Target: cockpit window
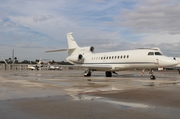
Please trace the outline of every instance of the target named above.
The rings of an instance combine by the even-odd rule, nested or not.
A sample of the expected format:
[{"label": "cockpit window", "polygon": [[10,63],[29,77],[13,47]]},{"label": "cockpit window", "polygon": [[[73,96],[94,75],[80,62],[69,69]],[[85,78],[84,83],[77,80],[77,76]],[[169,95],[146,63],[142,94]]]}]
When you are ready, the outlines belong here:
[{"label": "cockpit window", "polygon": [[148,55],[154,55],[154,52],[149,52]]},{"label": "cockpit window", "polygon": [[163,55],[159,52],[155,52],[155,55]]}]

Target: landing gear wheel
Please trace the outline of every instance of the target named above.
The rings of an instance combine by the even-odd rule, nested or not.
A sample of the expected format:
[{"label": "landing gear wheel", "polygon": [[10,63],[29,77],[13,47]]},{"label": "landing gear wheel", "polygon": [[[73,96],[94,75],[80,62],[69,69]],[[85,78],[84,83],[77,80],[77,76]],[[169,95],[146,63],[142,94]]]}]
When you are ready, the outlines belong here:
[{"label": "landing gear wheel", "polygon": [[92,71],[88,70],[84,72],[84,76],[86,77],[90,77],[91,76],[91,72]]},{"label": "landing gear wheel", "polygon": [[180,73],[180,69],[178,69],[179,75]]},{"label": "landing gear wheel", "polygon": [[155,80],[157,78],[153,75],[151,75],[150,78],[151,80]]},{"label": "landing gear wheel", "polygon": [[151,69],[149,73],[150,75],[151,73],[150,78],[151,80],[155,80],[156,78],[154,74],[154,69]]},{"label": "landing gear wheel", "polygon": [[112,72],[110,71],[106,71],[105,73],[106,77],[112,77]]}]

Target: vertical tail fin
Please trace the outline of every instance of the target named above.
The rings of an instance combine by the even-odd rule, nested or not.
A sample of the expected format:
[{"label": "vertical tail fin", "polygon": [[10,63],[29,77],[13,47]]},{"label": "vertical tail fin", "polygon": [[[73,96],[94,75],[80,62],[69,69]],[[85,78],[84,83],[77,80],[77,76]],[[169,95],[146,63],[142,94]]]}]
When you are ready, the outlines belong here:
[{"label": "vertical tail fin", "polygon": [[42,58],[40,58],[38,63],[36,64],[41,64],[42,60]]},{"label": "vertical tail fin", "polygon": [[69,49],[74,48],[79,48],[79,47],[74,39],[72,35],[72,32],[68,33],[67,34],[68,47]]},{"label": "vertical tail fin", "polygon": [[72,32],[68,33],[67,34],[68,48],[58,50],[54,50],[46,51],[47,52],[53,52],[64,51],[68,51],[68,56],[69,56],[73,54],[78,54],[80,48],[77,44],[72,35]]}]

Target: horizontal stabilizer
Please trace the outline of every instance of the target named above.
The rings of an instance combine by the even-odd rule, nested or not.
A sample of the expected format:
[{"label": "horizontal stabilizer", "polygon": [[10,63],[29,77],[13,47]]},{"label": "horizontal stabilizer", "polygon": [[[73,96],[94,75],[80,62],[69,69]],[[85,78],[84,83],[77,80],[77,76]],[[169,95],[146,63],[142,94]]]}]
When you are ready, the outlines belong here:
[{"label": "horizontal stabilizer", "polygon": [[45,51],[46,53],[49,52],[58,52],[63,51],[74,50],[76,48],[65,48],[65,49],[53,50]]}]

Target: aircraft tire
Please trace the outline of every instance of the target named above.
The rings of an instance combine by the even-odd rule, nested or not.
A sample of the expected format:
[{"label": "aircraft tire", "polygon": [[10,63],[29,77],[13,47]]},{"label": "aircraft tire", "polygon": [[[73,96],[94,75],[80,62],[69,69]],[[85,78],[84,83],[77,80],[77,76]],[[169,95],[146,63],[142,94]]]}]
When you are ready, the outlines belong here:
[{"label": "aircraft tire", "polygon": [[89,71],[85,71],[84,74],[85,77],[90,77],[91,76],[91,72]]},{"label": "aircraft tire", "polygon": [[155,80],[157,78],[153,75],[151,75],[150,78],[151,80]]},{"label": "aircraft tire", "polygon": [[106,71],[105,73],[106,77],[112,77],[112,72],[110,71]]}]

